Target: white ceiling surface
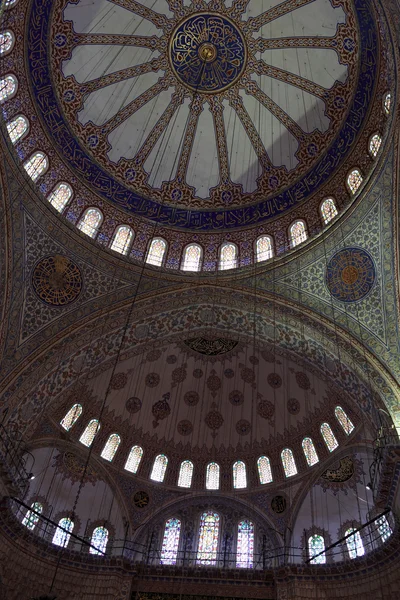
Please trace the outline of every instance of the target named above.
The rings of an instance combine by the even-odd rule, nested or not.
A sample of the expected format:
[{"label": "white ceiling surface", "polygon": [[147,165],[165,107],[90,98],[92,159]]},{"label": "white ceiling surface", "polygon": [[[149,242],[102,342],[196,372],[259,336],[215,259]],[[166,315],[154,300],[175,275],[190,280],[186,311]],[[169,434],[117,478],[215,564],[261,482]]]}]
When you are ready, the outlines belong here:
[{"label": "white ceiling surface", "polygon": [[[163,34],[152,23],[106,0],[82,0],[77,4],[67,4],[64,18],[72,20],[75,32],[107,33],[151,36]],[[147,62],[159,56],[159,52],[140,47],[102,46],[86,46],[76,47],[70,59],[63,63],[64,76],[74,75],[79,83],[87,82],[107,74]],[[301,49],[289,48],[264,51],[262,58],[266,63],[308,79],[329,90],[336,80],[344,82],[347,76],[347,66],[340,65],[335,51],[317,48]],[[338,24],[344,22],[345,16],[342,8],[333,8],[328,0],[317,0],[273,21],[254,34],[254,38],[289,38],[297,36],[334,36]],[[307,133],[315,130],[326,131],[329,125],[322,100],[289,84],[268,77],[253,74],[251,79]],[[103,125],[120,110],[156,83],[165,73],[158,70],[108,86],[90,94],[78,116],[79,121],[84,125],[90,121],[97,125]],[[107,156],[116,164],[121,158],[132,159],[135,155],[170,102],[174,88],[169,88],[143,106],[110,134],[109,141],[112,147]],[[195,187],[197,197],[208,198],[210,188],[218,184],[220,179],[213,118],[206,104],[199,118],[186,177],[187,184]],[[271,161],[276,167],[285,166],[289,171],[296,167],[298,142],[282,123],[254,98],[243,91],[241,95],[245,107],[259,133]],[[245,132],[238,116],[225,102],[224,119],[232,182],[243,184],[244,191],[250,193],[257,188],[256,179],[262,173],[256,154]],[[175,114],[145,163],[150,185],[159,188],[163,182],[174,178],[189,112],[186,101]],[[269,0],[251,0],[243,17],[256,16],[281,2]],[[143,0],[142,4],[169,17],[173,17],[165,0]]]}]

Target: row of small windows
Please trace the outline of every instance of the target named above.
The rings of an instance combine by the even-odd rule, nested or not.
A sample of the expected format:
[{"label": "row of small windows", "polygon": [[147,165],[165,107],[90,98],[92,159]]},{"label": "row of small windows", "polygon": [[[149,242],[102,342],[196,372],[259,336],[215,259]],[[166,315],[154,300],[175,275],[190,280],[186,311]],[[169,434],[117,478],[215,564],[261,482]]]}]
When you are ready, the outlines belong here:
[{"label": "row of small windows", "polygon": [[[94,207],[89,207],[83,214],[77,225],[80,230],[91,238],[95,238],[103,221],[103,216],[100,210]],[[134,239],[134,231],[127,225],[120,225],[116,230],[110,245],[111,249],[124,255],[128,254]],[[192,243],[185,248],[181,265],[181,270],[196,272],[201,270],[203,255],[203,248],[198,244]],[[24,167],[31,179],[35,181],[46,172],[49,166],[48,158],[43,152],[37,151],[24,163]],[[64,210],[74,194],[68,183],[60,182],[48,197],[49,202],[60,212]],[[219,264],[219,270],[225,270],[232,269],[238,267],[238,248],[235,243],[227,242],[220,247]],[[167,247],[166,241],[161,238],[156,238],[151,241],[146,258],[146,263],[157,266],[163,266]],[[6,125],[9,135],[13,145],[29,132],[29,123],[25,115],[18,115]],[[257,239],[255,245],[256,262],[261,262],[273,258],[274,254],[273,240],[271,236],[265,235]],[[300,219],[293,222],[289,228],[289,238],[291,249],[297,246],[309,239],[305,221]],[[14,96],[19,86],[15,75],[9,74],[0,80],[0,103]],[[325,198],[320,206],[321,217],[325,226],[339,214],[334,198]],[[363,177],[359,168],[354,168],[349,173],[346,181],[349,192],[353,195],[357,192],[363,182]],[[11,31],[6,31],[0,34],[0,46],[2,54],[11,51],[14,43],[14,37]],[[375,158],[379,151],[382,141],[380,134],[376,133],[369,140],[368,148],[371,156]],[[384,100],[384,111],[389,114],[391,103],[391,93],[386,93]]]},{"label": "row of small windows", "polygon": [[[164,482],[168,461],[166,454],[160,454],[155,458],[152,468],[150,479],[157,482]],[[220,486],[220,465],[215,462],[210,462],[206,468],[206,489],[213,490],[218,490]],[[239,460],[233,464],[233,485],[235,489],[242,489],[247,487],[247,479],[246,466],[243,461]],[[293,476],[298,472],[293,451],[289,448],[284,448],[281,453],[281,460],[286,478]],[[178,487],[191,488],[194,465],[190,460],[186,460],[181,463],[178,479]],[[116,433],[112,433],[105,444],[101,453],[102,458],[111,462],[115,455],[121,442],[121,437]],[[265,484],[273,481],[270,459],[266,456],[260,456],[257,462],[257,466],[260,483]],[[310,437],[305,437],[302,442],[302,447],[308,466],[313,466],[319,462],[318,454],[313,441]],[[130,451],[124,468],[133,473],[137,473],[143,454],[143,449],[139,446],[134,446]],[[68,432],[84,411],[81,404],[74,404],[59,424]],[[92,419],[88,424],[80,437],[80,442],[89,448],[101,426],[97,419]],[[332,452],[339,446],[338,442],[329,424],[325,422],[321,424],[320,431],[328,450]],[[342,407],[336,405],[335,412],[336,418],[347,435],[351,434],[354,429],[354,425]]]},{"label": "row of small windows", "polygon": [[[55,545],[63,547],[67,547],[72,531],[73,533],[74,524],[71,518],[67,517],[64,517],[59,520],[58,525],[53,536],[52,543]],[[90,541],[89,553],[97,555],[103,554],[105,553],[109,537],[109,531],[103,526],[94,528]],[[43,505],[39,502],[33,502],[29,511],[28,510],[22,522],[29,530],[33,531],[35,528],[43,511]]]}]

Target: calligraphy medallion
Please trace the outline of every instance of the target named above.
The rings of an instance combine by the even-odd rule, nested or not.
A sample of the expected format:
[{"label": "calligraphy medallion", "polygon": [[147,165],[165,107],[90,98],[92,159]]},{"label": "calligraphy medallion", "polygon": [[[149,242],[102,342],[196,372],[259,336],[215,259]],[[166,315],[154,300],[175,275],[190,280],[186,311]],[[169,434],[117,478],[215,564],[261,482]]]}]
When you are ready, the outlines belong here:
[{"label": "calligraphy medallion", "polygon": [[326,281],[327,286],[330,292],[335,299],[348,303],[360,300],[366,296],[371,290],[375,282],[376,274],[374,263],[370,255],[364,250],[360,248],[345,248],[336,253],[331,259],[327,266]]},{"label": "calligraphy medallion", "polygon": [[81,292],[83,284],[82,277],[79,267],[68,258],[60,255],[55,255],[42,258],[36,265],[32,274],[32,285],[35,292],[41,301],[49,305],[61,307],[65,306],[73,302],[77,299]]},{"label": "calligraphy medallion", "polygon": [[247,53],[245,42],[241,32],[228,18],[215,14],[196,14],[181,22],[171,36],[169,57],[172,68],[179,81],[194,91],[204,93],[216,93],[226,89],[235,83],[240,77],[246,65]]}]

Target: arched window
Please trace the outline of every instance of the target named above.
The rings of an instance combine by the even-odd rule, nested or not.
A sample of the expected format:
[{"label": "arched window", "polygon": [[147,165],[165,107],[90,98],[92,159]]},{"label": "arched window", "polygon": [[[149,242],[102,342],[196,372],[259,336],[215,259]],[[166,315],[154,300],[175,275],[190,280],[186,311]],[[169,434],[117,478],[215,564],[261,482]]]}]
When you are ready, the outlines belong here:
[{"label": "arched window", "polygon": [[338,421],[347,435],[350,435],[354,429],[354,426],[350,419],[344,410],[341,406],[336,406],[335,409],[335,415]]},{"label": "arched window", "polygon": [[[315,534],[308,538],[308,547],[309,559],[315,556],[317,557],[310,561],[311,564],[326,564],[325,545],[324,538],[320,535]],[[319,553],[324,552],[321,554]]]},{"label": "arched window", "polygon": [[387,92],[384,98],[383,105],[385,114],[388,115],[389,115],[391,106],[391,93],[389,92]]},{"label": "arched window", "polygon": [[6,9],[11,8],[17,4],[18,0],[5,0],[5,7]]},{"label": "arched window", "polygon": [[153,265],[158,266],[162,266],[165,253],[167,245],[165,241],[161,238],[154,238],[151,243],[148,252],[146,260],[147,263]]},{"label": "arched window", "polygon": [[219,489],[220,469],[219,464],[212,462],[207,465],[206,470],[206,489],[215,490]]},{"label": "arched window", "polygon": [[357,169],[353,169],[349,174],[347,178],[347,184],[349,189],[352,194],[355,194],[361,185],[363,181],[363,178],[360,171]]},{"label": "arched window", "polygon": [[290,227],[290,242],[292,248],[306,241],[307,237],[305,222],[301,220],[296,220]]},{"label": "arched window", "polygon": [[90,554],[100,555],[105,554],[106,549],[108,541],[109,534],[108,529],[102,526],[94,528],[91,538],[91,546],[89,549]]},{"label": "arched window", "polygon": [[108,461],[112,461],[120,444],[121,440],[120,436],[116,433],[112,433],[109,437],[101,453],[101,457]]},{"label": "arched window", "polygon": [[324,224],[328,224],[333,218],[337,216],[338,212],[334,201],[333,198],[326,198],[321,204],[320,208],[322,217],[324,222]]},{"label": "arched window", "polygon": [[202,255],[202,248],[197,244],[190,244],[184,250],[182,266],[182,270],[187,271],[191,271],[195,272],[200,271],[200,267]]},{"label": "arched window", "polygon": [[102,213],[98,209],[94,208],[88,208],[84,213],[77,226],[84,233],[90,237],[94,239],[97,234],[103,219]]},{"label": "arched window", "polygon": [[221,247],[220,253],[219,268],[221,270],[226,270],[236,268],[237,264],[237,246],[232,243],[224,243]]},{"label": "arched window", "polygon": [[53,537],[52,543],[58,546],[67,547],[70,538],[70,534],[73,530],[74,524],[70,518],[64,516],[59,522],[57,528]]},{"label": "arched window", "polygon": [[31,504],[31,509],[27,511],[26,515],[23,519],[22,524],[28,528],[29,530],[33,531],[39,520],[39,516],[43,511],[43,505],[39,502],[35,502]]},{"label": "arched window", "polygon": [[308,465],[308,466],[312,466],[319,462],[318,456],[313,442],[311,438],[307,437],[303,439],[302,444],[303,451],[305,455]]},{"label": "arched window", "polygon": [[153,465],[151,474],[150,479],[157,482],[163,482],[168,462],[168,458],[163,454],[159,454],[155,459]]},{"label": "arched window", "polygon": [[100,422],[96,419],[92,419],[88,424],[81,436],[79,440],[84,446],[90,447],[93,441],[95,436],[100,429]]},{"label": "arched window", "polygon": [[266,456],[260,456],[257,461],[257,465],[260,483],[265,484],[269,483],[273,481],[272,472],[269,458]]},{"label": "arched window", "polygon": [[320,428],[321,433],[329,451],[331,452],[337,448],[339,444],[329,424],[327,423],[323,423]]},{"label": "arched window", "polygon": [[13,47],[15,40],[14,35],[11,31],[7,30],[8,31],[1,32],[0,35],[0,55],[5,55],[11,51]]},{"label": "arched window", "polygon": [[14,75],[8,74],[4,78],[0,79],[0,103],[1,103],[13,97],[16,93],[18,85],[17,79]]},{"label": "arched window", "polygon": [[167,565],[176,565],[178,551],[181,527],[181,521],[176,518],[170,518],[166,523],[165,527],[161,552],[161,558],[160,563]]},{"label": "arched window", "polygon": [[64,209],[72,197],[73,193],[72,189],[70,185],[62,182],[57,185],[47,198],[50,203],[57,211],[61,213]]},{"label": "arched window", "polygon": [[281,453],[281,458],[286,478],[287,477],[291,477],[297,474],[297,469],[294,458],[292,450],[288,448],[284,448]]},{"label": "arched window", "polygon": [[24,163],[24,167],[26,171],[29,176],[34,182],[42,175],[47,171],[49,165],[47,157],[43,152],[36,152]]},{"label": "arched window", "polygon": [[131,448],[131,449],[124,467],[126,470],[136,474],[138,470],[143,454],[143,449],[139,446],[135,446]]},{"label": "arched window", "polygon": [[82,405],[78,404],[74,404],[69,410],[62,420],[61,419],[60,425],[68,432],[76,422],[81,415],[83,410]]},{"label": "arched window", "polygon": [[128,225],[122,225],[117,228],[111,245],[111,249],[115,251],[124,255],[127,255],[131,247],[133,240],[134,235],[133,230]]},{"label": "arched window", "polygon": [[238,525],[237,551],[236,560],[236,568],[253,568],[254,546],[254,526],[252,522],[248,520],[242,520]]},{"label": "arched window", "polygon": [[386,515],[384,515],[379,518],[375,522],[378,528],[378,531],[380,535],[382,543],[383,542],[385,542],[392,535],[393,531],[386,517]]},{"label": "arched window", "polygon": [[204,565],[215,565],[217,555],[220,518],[218,514],[212,511],[206,511],[201,515],[197,556],[197,563]]},{"label": "arched window", "polygon": [[265,235],[258,238],[256,242],[256,261],[261,262],[273,258],[273,248],[271,236]]},{"label": "arched window", "polygon": [[346,543],[350,559],[353,559],[360,556],[364,556],[365,552],[362,540],[359,531],[355,531],[355,528],[350,528],[345,532],[345,536],[350,536],[346,538]]},{"label": "arched window", "polygon": [[382,142],[382,138],[379,134],[375,134],[370,138],[369,143],[369,151],[370,155],[374,158],[376,157],[379,151]]},{"label": "arched window", "polygon": [[7,129],[11,142],[14,144],[26,134],[29,128],[29,123],[25,116],[19,115],[7,124]]},{"label": "arched window", "polygon": [[180,468],[178,482],[178,487],[190,488],[192,480],[193,472],[193,464],[190,460],[186,460],[181,463]]},{"label": "arched window", "polygon": [[236,461],[233,465],[233,485],[235,489],[239,489],[246,488],[247,484],[246,467],[244,461]]}]

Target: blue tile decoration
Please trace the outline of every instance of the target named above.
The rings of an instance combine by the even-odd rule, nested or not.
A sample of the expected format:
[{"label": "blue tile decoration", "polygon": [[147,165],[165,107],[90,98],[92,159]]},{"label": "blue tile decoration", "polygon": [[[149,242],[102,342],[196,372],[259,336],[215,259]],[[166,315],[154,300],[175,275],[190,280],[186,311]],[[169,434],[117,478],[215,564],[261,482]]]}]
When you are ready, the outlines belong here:
[{"label": "blue tile decoration", "polygon": [[326,283],[329,290],[333,297],[340,301],[349,303],[358,301],[366,297],[373,287],[376,279],[376,272],[373,260],[369,253],[363,249],[349,247],[341,250],[332,257],[327,266],[326,275]]}]

